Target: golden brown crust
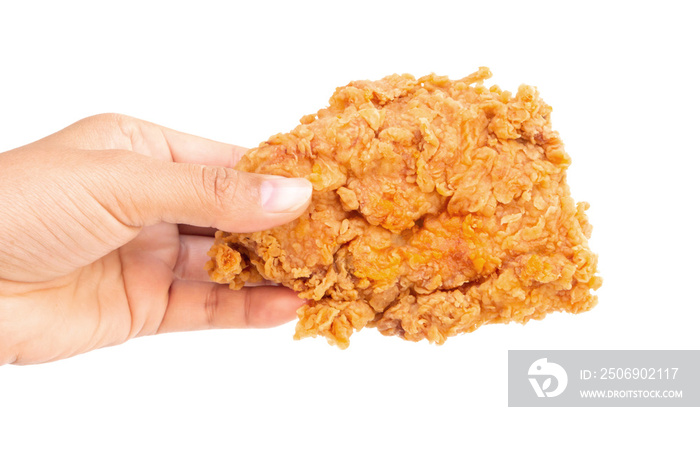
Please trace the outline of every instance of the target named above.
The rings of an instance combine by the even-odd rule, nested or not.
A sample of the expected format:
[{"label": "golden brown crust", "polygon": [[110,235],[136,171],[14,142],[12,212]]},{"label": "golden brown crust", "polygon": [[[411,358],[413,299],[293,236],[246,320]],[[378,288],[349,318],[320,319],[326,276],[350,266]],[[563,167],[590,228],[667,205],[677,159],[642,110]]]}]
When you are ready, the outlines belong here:
[{"label": "golden brown crust", "polygon": [[336,90],[327,108],[307,117],[289,134],[278,134],[245,155],[236,169],[266,174],[307,177],[315,187],[311,208],[295,222],[267,231],[244,234],[217,233],[208,268],[212,279],[239,289],[246,281],[272,280],[291,288],[312,302],[300,309],[296,338],[321,335],[344,349],[352,332],[366,326],[376,327],[384,334],[441,343],[449,336],[472,331],[484,323],[537,320],[554,311],[583,312],[595,306],[596,298],[591,292],[602,284],[596,273],[597,258],[586,245],[591,232],[585,213],[588,204],[573,202],[564,176],[570,160],[557,133],[550,128],[550,109],[533,87],[522,85],[515,96],[494,86],[488,89],[481,82],[491,74],[486,68],[456,82],[434,74],[418,79],[408,75],[392,75],[378,81],[357,81]]}]

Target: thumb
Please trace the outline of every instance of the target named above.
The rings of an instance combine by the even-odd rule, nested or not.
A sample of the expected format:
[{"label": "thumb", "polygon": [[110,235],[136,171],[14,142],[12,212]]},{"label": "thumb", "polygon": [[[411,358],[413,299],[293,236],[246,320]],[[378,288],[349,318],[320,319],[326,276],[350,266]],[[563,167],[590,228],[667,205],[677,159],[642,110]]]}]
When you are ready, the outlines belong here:
[{"label": "thumb", "polygon": [[312,184],[304,178],[289,178],[243,172],[225,167],[163,161],[130,152],[121,152],[115,161],[118,167],[111,166],[108,178],[113,188],[109,189],[104,200],[109,211],[122,222],[134,226],[145,226],[161,222],[185,224],[204,227],[212,227],[232,232],[249,232],[268,229],[291,221],[303,213],[309,205],[312,192]]}]

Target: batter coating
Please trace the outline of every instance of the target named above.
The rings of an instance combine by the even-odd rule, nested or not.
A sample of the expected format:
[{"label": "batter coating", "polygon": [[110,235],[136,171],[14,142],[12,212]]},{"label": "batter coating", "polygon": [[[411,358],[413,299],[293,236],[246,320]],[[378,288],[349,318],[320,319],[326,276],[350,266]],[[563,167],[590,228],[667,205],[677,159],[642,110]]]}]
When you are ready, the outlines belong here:
[{"label": "batter coating", "polygon": [[208,267],[212,280],[235,288],[264,279],[279,282],[310,301],[299,310],[295,338],[322,335],[331,343],[345,349],[353,332],[366,326],[413,341],[424,339],[441,344],[450,336],[471,331],[486,323],[528,322],[554,311],[583,312],[597,304],[592,292],[603,282],[596,274],[597,258],[586,244],[592,231],[585,214],[588,203],[574,203],[566,183],[566,170],[571,161],[550,122],[551,108],[541,100],[535,88],[523,84],[515,94],[482,84],[492,73],[484,67],[460,81],[432,75],[416,79],[409,75],[392,75],[377,81],[356,81],[336,90],[327,108],[301,119],[301,124],[287,134],[278,134],[247,153],[236,166],[237,170],[309,179],[314,187],[311,206],[297,221],[263,232],[239,234],[218,231]]}]

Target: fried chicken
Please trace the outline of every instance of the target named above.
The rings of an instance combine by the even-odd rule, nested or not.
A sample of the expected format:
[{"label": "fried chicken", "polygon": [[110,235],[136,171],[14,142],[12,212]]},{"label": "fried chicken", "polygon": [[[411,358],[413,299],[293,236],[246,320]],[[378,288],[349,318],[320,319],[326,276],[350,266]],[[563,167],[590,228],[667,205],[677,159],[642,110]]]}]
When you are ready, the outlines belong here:
[{"label": "fried chicken", "polygon": [[301,119],[301,124],[287,134],[278,134],[248,152],[236,166],[238,170],[293,177],[306,177],[315,187],[310,208],[297,221],[270,230],[240,235],[219,231],[207,266],[212,279],[238,289],[246,283],[270,279],[294,290],[309,302],[299,310],[295,338],[322,335],[341,348],[347,348],[352,333],[366,326],[413,341],[425,339],[442,345],[447,337],[474,330],[486,323],[528,322],[554,311],[583,312],[596,305],[595,291],[602,282],[596,274],[597,258],[586,244],[592,230],[585,214],[588,204],[573,202],[564,176],[571,161],[550,122],[551,108],[541,100],[535,88],[523,84],[515,94],[482,84],[492,73],[482,68],[460,81],[432,74],[418,79],[406,74],[389,76],[377,81],[356,81],[335,91],[327,108]]}]

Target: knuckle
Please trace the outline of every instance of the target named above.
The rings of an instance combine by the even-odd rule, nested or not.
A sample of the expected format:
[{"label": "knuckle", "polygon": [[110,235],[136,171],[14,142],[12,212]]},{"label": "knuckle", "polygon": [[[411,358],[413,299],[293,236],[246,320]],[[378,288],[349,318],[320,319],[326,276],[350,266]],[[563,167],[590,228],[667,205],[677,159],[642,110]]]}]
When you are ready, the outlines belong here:
[{"label": "knuckle", "polygon": [[204,191],[207,197],[214,199],[214,203],[217,208],[226,208],[229,203],[237,196],[241,183],[241,178],[236,171],[222,167],[215,167],[207,166],[202,171],[202,183]]},{"label": "knuckle", "polygon": [[133,136],[139,130],[140,126],[135,118],[125,115],[117,113],[102,113],[85,118],[82,123],[89,127],[105,129],[114,134],[120,134],[133,144]]},{"label": "knuckle", "polygon": [[112,126],[120,128],[129,121],[128,117],[124,115],[116,113],[101,113],[85,118],[84,121],[85,122],[92,125],[107,126]]},{"label": "knuckle", "polygon": [[252,297],[253,289],[249,288],[245,290],[244,306],[243,313],[243,323],[245,328],[248,328],[252,326]]},{"label": "knuckle", "polygon": [[212,285],[209,291],[205,294],[204,309],[205,326],[208,328],[215,328],[217,323],[217,317],[220,297],[219,294],[220,290],[220,286],[216,285]]},{"label": "knuckle", "polygon": [[186,265],[190,259],[190,248],[185,240],[180,240],[179,243],[178,253],[175,265],[173,271],[176,277],[180,279],[186,279],[186,274],[185,269]]}]

